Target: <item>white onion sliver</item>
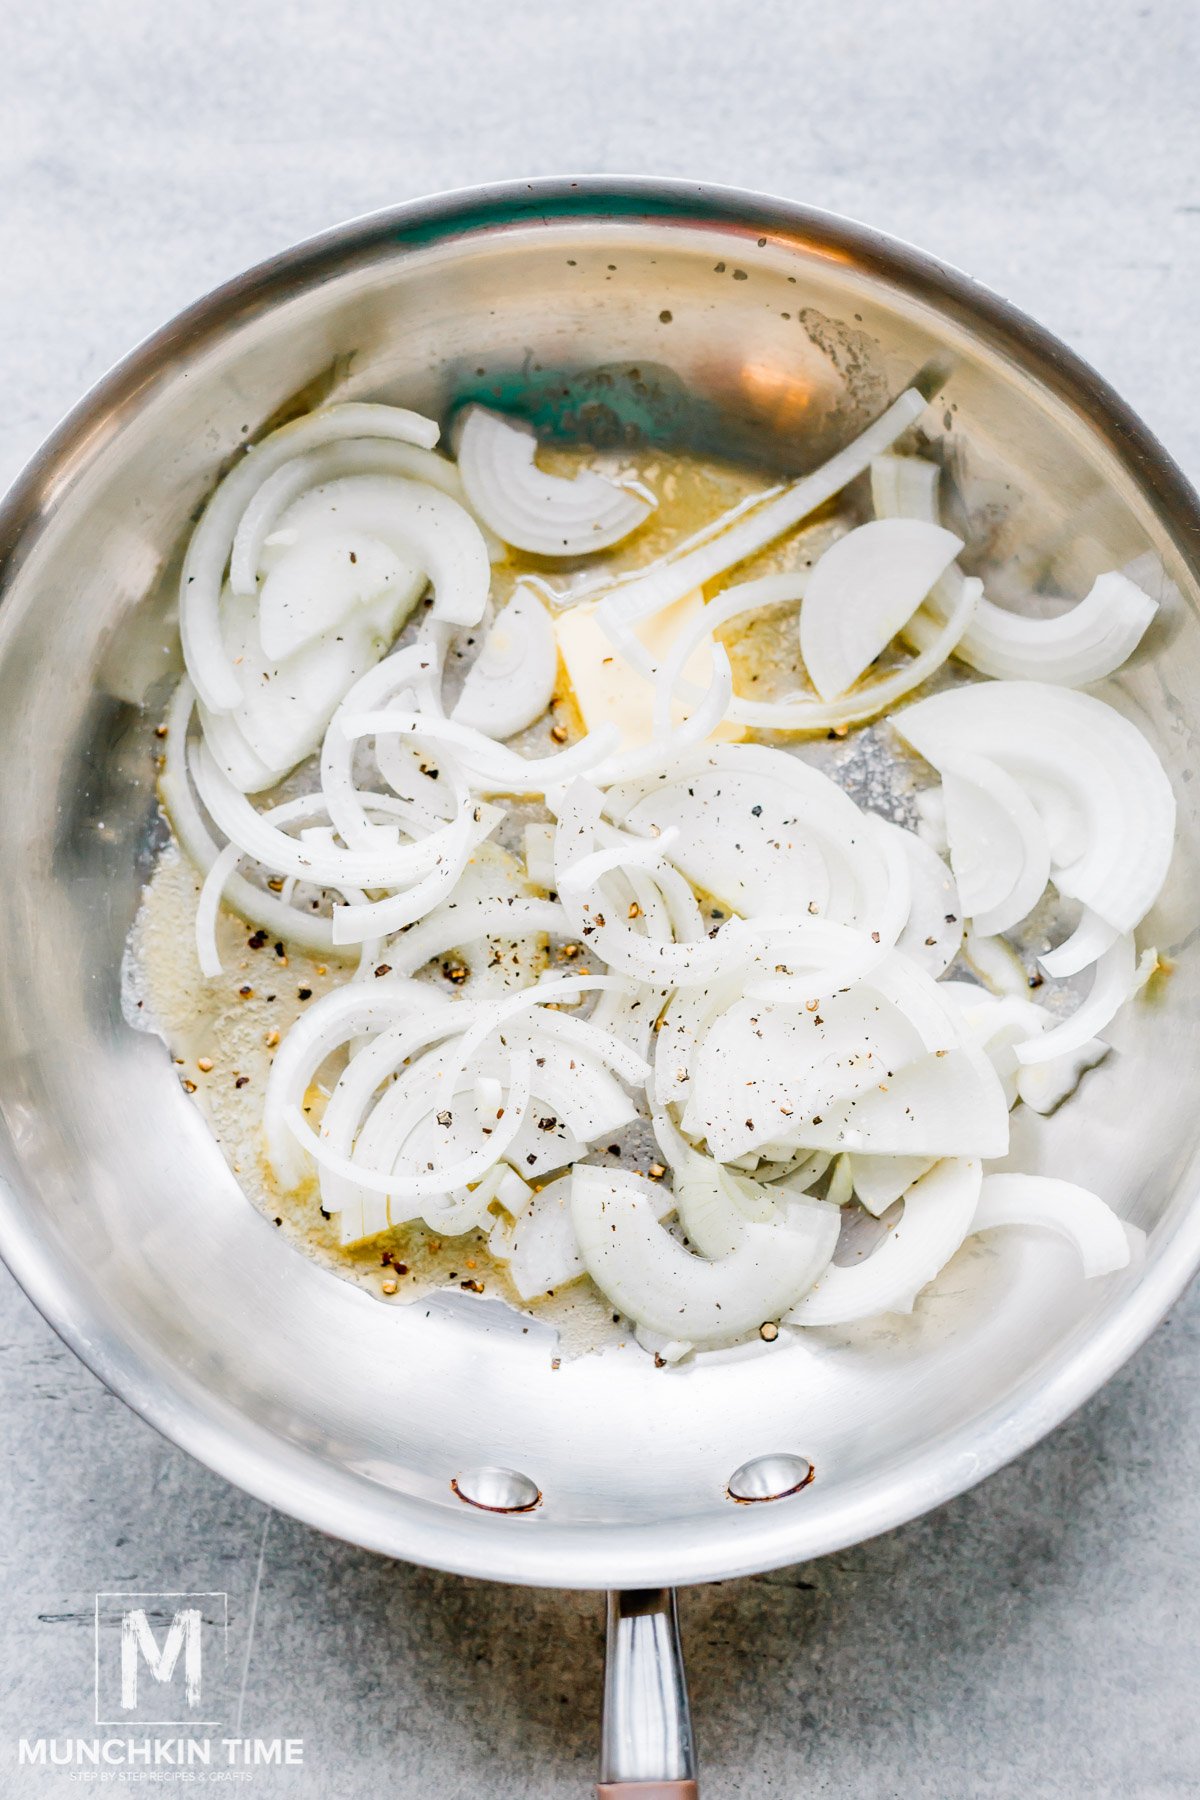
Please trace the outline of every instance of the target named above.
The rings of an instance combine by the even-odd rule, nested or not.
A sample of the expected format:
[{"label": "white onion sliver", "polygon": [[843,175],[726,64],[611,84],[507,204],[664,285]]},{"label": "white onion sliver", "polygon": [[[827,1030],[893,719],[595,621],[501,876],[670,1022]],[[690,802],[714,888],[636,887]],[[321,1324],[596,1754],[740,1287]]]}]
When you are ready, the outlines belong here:
[{"label": "white onion sliver", "polygon": [[1050,1231],[1072,1244],[1080,1254],[1084,1276],[1090,1278],[1112,1273],[1128,1265],[1135,1248],[1139,1248],[1145,1237],[1137,1228],[1125,1225],[1097,1195],[1073,1183],[1055,1178],[1009,1173],[985,1176],[970,1231],[975,1233],[1007,1226],[1032,1226]]},{"label": "white onion sliver", "polygon": [[1064,845],[1061,822],[1048,823],[1053,862],[1051,876],[1060,892],[1085,904],[1116,930],[1131,931],[1153,904],[1165,880],[1174,844],[1175,803],[1171,785],[1155,752],[1138,728],[1107,704],[1074,690],[1033,682],[984,682],[947,691],[909,706],[890,720],[900,736],[937,769],[967,753],[992,761],[1023,785],[1045,819],[1047,796],[1055,796],[1082,825],[1082,842],[1077,852]]},{"label": "white onion sliver", "polygon": [[757,1329],[766,1321],[776,1319],[804,1293],[829,1260],[836,1238],[837,1216],[826,1209],[799,1203],[789,1210],[786,1224],[748,1225],[737,1247],[727,1256],[709,1263],[685,1250],[654,1218],[653,1185],[624,1171],[608,1171],[581,1163],[573,1170],[571,1206],[580,1255],[592,1279],[617,1310],[647,1329],[696,1344],[726,1341]]},{"label": "white onion sliver", "polygon": [[530,426],[474,404],[466,411],[458,437],[458,465],[464,488],[473,509],[504,542],[530,553],[553,557],[576,557],[607,548],[627,537],[647,518],[657,502],[643,486],[619,485],[593,470],[582,469],[571,479],[546,474],[536,463],[537,439]]},{"label": "white onion sliver", "polygon": [[189,541],[180,577],[180,628],[186,666],[202,702],[216,713],[233,709],[241,697],[241,682],[223,647],[219,613],[220,594],[237,526],[254,492],[285,460],[308,450],[347,437],[397,438],[430,449],[437,440],[439,427],[434,422],[404,409],[365,403],[351,403],[322,408],[284,426],[247,451],[213,493]]},{"label": "white onion sliver", "polygon": [[1138,959],[1132,934],[1123,934],[1095,961],[1091,988],[1072,1014],[1054,1027],[1016,1046],[1015,1054],[1020,1063],[1027,1066],[1046,1063],[1080,1048],[1098,1035],[1112,1020],[1120,1009],[1146,981],[1157,965],[1157,954],[1149,949]]},{"label": "white onion sliver", "polygon": [[[1078,688],[1098,682],[1119,668],[1134,651],[1157,611],[1157,605],[1135,582],[1119,572],[1100,574],[1086,597],[1047,618],[1015,613],[982,597],[955,653],[980,673],[1001,680],[1032,680]],[[887,455],[872,463],[872,493],[877,519],[907,519],[939,524],[938,467],[921,459]],[[933,595],[931,611],[937,616],[952,608],[962,577],[956,569],[948,571]],[[919,614],[911,622],[908,635],[920,649],[937,626],[937,618]]]},{"label": "white onion sliver", "polygon": [[979,1159],[963,1158],[939,1162],[906,1192],[902,1217],[872,1254],[856,1265],[829,1267],[808,1295],[787,1315],[787,1323],[805,1326],[825,1326],[847,1323],[885,1312],[910,1312],[918,1294],[943,1268],[971,1230],[979,1199],[982,1175]]},{"label": "white onion sliver", "polygon": [[303,494],[334,479],[351,475],[397,476],[438,488],[460,504],[466,504],[456,466],[439,453],[410,443],[371,437],[331,443],[284,463],[257,489],[242,515],[231,549],[229,577],[233,593],[253,598],[267,545],[275,537],[290,537],[292,532],[276,533],[281,514]]},{"label": "white onion sliver", "polygon": [[963,547],[961,539],[937,526],[910,519],[873,520],[849,531],[824,552],[810,572],[800,614],[799,631],[800,650],[807,673],[823,702],[842,697],[889,644]]},{"label": "white onion sliver", "polygon": [[976,930],[986,936],[1000,935],[1024,919],[1040,899],[1049,878],[1051,862],[1049,839],[1040,815],[1018,782],[991,761],[967,753],[943,764],[943,796],[950,857],[964,913],[972,919]]},{"label": "white onion sliver", "polygon": [[1112,945],[1120,934],[1086,906],[1074,931],[1056,947],[1039,958],[1042,969],[1053,979],[1063,979],[1078,973],[1098,960]]},{"label": "white onion sliver", "polygon": [[964,580],[956,605],[919,654],[890,673],[864,685],[839,700],[824,702],[801,695],[774,701],[757,701],[734,696],[726,717],[731,721],[766,730],[809,732],[824,731],[870,719],[930,679],[952,655],[970,621],[983,589],[980,581]]},{"label": "white onion sliver", "polygon": [[481,648],[466,677],[460,697],[451,715],[452,719],[502,741],[531,725],[551,703],[557,674],[557,649],[553,625],[546,608],[527,586],[520,586],[489,628]]}]

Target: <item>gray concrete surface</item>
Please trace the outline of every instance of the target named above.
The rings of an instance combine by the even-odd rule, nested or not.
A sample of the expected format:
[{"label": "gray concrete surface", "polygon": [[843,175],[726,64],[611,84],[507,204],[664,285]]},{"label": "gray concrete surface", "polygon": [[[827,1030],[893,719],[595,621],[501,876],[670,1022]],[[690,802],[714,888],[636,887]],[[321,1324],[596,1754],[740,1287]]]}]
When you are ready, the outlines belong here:
[{"label": "gray concrete surface", "polygon": [[[12,0],[0,12],[0,476],[12,475],[64,408],[130,344],[212,283],[296,238],[378,205],[480,178],[573,170],[670,173],[759,186],[859,216],[956,262],[1042,318],[1113,380],[1195,478],[1200,476],[1200,384],[1195,347],[1200,275],[1200,25],[1191,0],[1145,5],[999,0],[791,0],[556,0],[195,4],[190,0],[73,0],[19,10]],[[1193,1296],[1099,1398],[1020,1464],[920,1524],[821,1563],[688,1594],[683,1607],[708,1796],[1165,1796],[1200,1792],[1200,1297]],[[305,1769],[259,1774],[250,1791],[325,1800],[428,1795],[518,1799],[587,1793],[599,1715],[600,1611],[593,1597],[522,1593],[384,1563],[271,1515],[164,1444],[73,1361],[6,1277],[0,1280],[0,1560],[0,1794],[50,1796],[75,1790],[68,1773],[15,1768],[17,1738],[90,1732],[95,1589],[224,1589],[231,1597],[231,1666],[246,1735],[304,1735]]]}]

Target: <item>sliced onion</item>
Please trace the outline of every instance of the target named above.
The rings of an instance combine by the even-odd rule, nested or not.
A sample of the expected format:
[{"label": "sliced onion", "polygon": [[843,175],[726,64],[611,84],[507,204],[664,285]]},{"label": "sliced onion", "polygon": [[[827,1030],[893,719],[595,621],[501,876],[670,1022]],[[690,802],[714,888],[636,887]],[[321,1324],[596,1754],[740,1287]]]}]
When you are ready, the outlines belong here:
[{"label": "sliced onion", "polygon": [[1144,1232],[1123,1223],[1099,1197],[1074,1183],[1050,1177],[1003,1173],[984,1176],[972,1226],[972,1234],[1006,1226],[1031,1226],[1047,1230],[1071,1243],[1080,1254],[1085,1278],[1101,1276],[1125,1268],[1144,1243]]},{"label": "sliced onion", "polygon": [[235,709],[218,715],[201,706],[200,715],[206,741],[216,760],[243,791],[258,791],[280,779],[318,747],[326,726],[346,690],[382,657],[420,594],[424,579],[419,572],[395,562],[398,577],[369,604],[357,606],[317,639],[312,639],[281,661],[275,662],[262,651],[257,604],[226,593],[221,601],[226,650],[236,664],[242,687],[242,699]]},{"label": "sliced onion", "polygon": [[[219,977],[223,971],[216,935],[217,919],[223,897],[243,852],[237,845],[229,843],[214,857],[203,882],[197,906],[195,925],[198,959],[203,974],[209,978]],[[263,816],[276,827],[325,813],[324,801],[320,795],[301,797],[273,808]],[[287,911],[295,917],[294,910],[288,906]]]},{"label": "sliced onion", "polygon": [[721,535],[739,520],[785,492],[786,484],[780,483],[750,494],[674,544],[659,557],[647,564],[615,574],[604,568],[577,572],[556,586],[541,576],[527,575],[524,580],[537,588],[555,608],[569,609],[595,596],[629,584],[670,565],[695,549]]},{"label": "sliced onion", "polygon": [[841,1160],[851,1165],[853,1191],[864,1208],[876,1217],[880,1217],[910,1188],[933,1167],[933,1159],[914,1156],[891,1156],[856,1153]]},{"label": "sliced onion", "polygon": [[594,769],[613,753],[617,733],[604,726],[554,755],[531,759],[461,723],[424,712],[389,709],[360,713],[347,712],[341,727],[351,737],[392,734],[415,737],[448,745],[456,754],[476,791],[496,795],[536,795]]},{"label": "sliced onion", "polygon": [[868,466],[872,458],[887,449],[925,411],[926,401],[916,388],[910,388],[900,395],[873,425],[818,469],[796,481],[777,498],[764,505],[713,540],[609,594],[601,604],[609,616],[627,621],[646,617],[728,571],[781,536],[838,493]]},{"label": "sliced onion", "polygon": [[840,699],[827,703],[801,696],[773,701],[756,701],[735,696],[728,711],[727,719],[754,728],[802,733],[827,730],[869,720],[927,681],[943,666],[953,653],[972,616],[983,589],[978,580],[964,580],[954,611],[918,655],[888,674]]},{"label": "sliced onion", "polygon": [[555,892],[554,847],[555,834],[553,825],[534,823],[524,826],[523,837],[525,867],[528,878],[534,885],[548,892]]},{"label": "sliced onion", "polygon": [[396,476],[437,488],[459,504],[467,505],[455,464],[442,455],[409,443],[362,438],[329,444],[284,463],[255,491],[238,525],[230,555],[229,580],[235,594],[253,598],[264,562],[273,561],[274,545],[293,536],[291,529],[279,530],[281,515],[303,494],[330,481],[349,475]]},{"label": "sliced onion", "polygon": [[530,426],[475,405],[466,410],[458,439],[458,467],[471,506],[504,542],[530,553],[553,557],[573,557],[604,549],[624,539],[646,520],[657,502],[641,484],[619,485],[587,468],[570,480],[548,474],[536,465],[537,439]]},{"label": "sliced onion", "polygon": [[400,892],[373,901],[365,900],[336,906],[331,914],[334,943],[355,944],[403,930],[423,917],[451,895],[472,853],[495,831],[505,817],[503,810],[484,803],[461,812],[448,834],[435,867]]},{"label": "sliced onion", "polygon": [[202,973],[209,979],[219,977],[223,970],[216,934],[216,925],[224,891],[242,853],[237,845],[227,844],[215,857],[204,879],[196,910],[195,927],[198,960]]},{"label": "sliced onion", "polygon": [[871,1088],[848,1104],[836,1120],[829,1120],[819,1131],[809,1125],[802,1134],[803,1142],[878,1154],[932,1157],[976,1154],[989,1159],[1007,1154],[1009,1140],[1006,1096],[988,1058],[974,1049],[956,1049],[939,1056],[931,1052],[897,1072],[885,1088]]},{"label": "sliced onion", "polygon": [[801,1202],[788,1209],[787,1223],[747,1226],[736,1250],[712,1263],[687,1252],[655,1219],[654,1185],[622,1171],[607,1171],[581,1163],[572,1173],[571,1208],[580,1255],[587,1272],[616,1310],[648,1330],[699,1345],[729,1341],[776,1319],[804,1293],[830,1257],[837,1232],[826,1209]]},{"label": "sliced onion", "polygon": [[955,960],[962,943],[964,910],[955,880],[945,863],[916,833],[880,821],[881,826],[900,843],[908,864],[910,891],[908,919],[896,940],[896,947],[936,980]]},{"label": "sliced onion", "polygon": [[[955,654],[981,673],[998,679],[1039,681],[1071,687],[1087,686],[1115,672],[1134,651],[1158,609],[1156,603],[1127,576],[1113,572],[1099,576],[1085,598],[1048,617],[1022,616],[982,597]],[[919,459],[883,456],[872,464],[872,493],[878,518],[939,523],[938,468]],[[962,578],[957,570],[948,571],[932,597],[931,612],[940,616],[953,607]],[[919,615],[909,625],[909,636],[921,648],[937,628],[938,618]]]},{"label": "sliced onion", "polygon": [[999,679],[1022,679],[1075,687],[1089,686],[1115,672],[1135,650],[1157,611],[1157,604],[1137,585],[1119,572],[1100,574],[1085,597],[1054,616],[1037,618],[1019,614],[983,599],[956,653],[980,673]]},{"label": "sliced onion", "polygon": [[[777,1006],[755,1000],[737,1000],[701,1032],[698,1052],[687,1059],[683,1129],[723,1161],[769,1145],[924,1156],[1005,1154],[1008,1138],[1007,1101],[989,1061],[966,1043],[950,998],[904,959],[894,954],[858,986],[805,1006]],[[688,1057],[677,1035],[662,1034],[668,1041],[659,1055]],[[656,1080],[656,1094],[664,1101],[664,1086]]]},{"label": "sliced onion", "polygon": [[264,1100],[263,1126],[266,1158],[284,1189],[295,1187],[303,1178],[305,1166],[284,1120],[289,1107],[302,1108],[304,1097],[322,1063],[340,1047],[363,1035],[455,1004],[427,984],[395,979],[341,987],[322,996],[309,1007],[288,1031],[273,1060]]},{"label": "sliced onion", "polygon": [[464,507],[439,488],[397,476],[347,475],[307,490],[293,502],[278,522],[281,531],[295,532],[300,543],[310,536],[335,531],[376,538],[406,560],[415,559],[428,578],[434,592],[433,617],[448,624],[467,627],[478,624],[485,610],[490,584],[490,567],[486,545],[475,521]]},{"label": "sliced onion", "polygon": [[1064,855],[1060,829],[1051,826],[1052,878],[1061,893],[1084,903],[1118,931],[1130,931],[1145,914],[1163,886],[1174,844],[1175,803],[1169,780],[1151,746],[1136,727],[1104,702],[1072,690],[1034,682],[989,682],[948,691],[912,705],[891,719],[900,736],[937,769],[968,753],[991,761],[1023,785],[1045,818],[1043,788],[1049,786],[1065,799],[1083,827],[1083,848],[1077,855]]},{"label": "sliced onion", "polygon": [[[521,1298],[528,1301],[558,1290],[587,1273],[578,1249],[571,1206],[572,1176],[567,1173],[549,1184],[534,1196],[524,1215],[505,1236],[502,1249],[508,1275]],[[646,1200],[658,1220],[670,1213],[673,1203],[671,1190],[647,1183]]]},{"label": "sliced onion", "polygon": [[803,599],[810,571],[807,567],[740,583],[700,606],[677,630],[667,656],[656,666],[642,645],[641,639],[629,626],[609,623],[605,633],[630,663],[655,682],[654,729],[656,738],[667,738],[679,695],[695,700],[700,691],[685,679],[685,672],[697,652],[706,644],[712,652],[712,634],[735,619]]},{"label": "sliced onion", "polygon": [[667,856],[697,888],[717,896],[742,915],[822,916],[874,930],[879,921],[861,916],[885,904],[885,867],[880,840],[852,800],[825,775],[786,752],[761,745],[710,746],[681,755],[657,777],[618,786],[605,796],[608,815],[636,833],[679,831]]},{"label": "sliced onion", "polygon": [[387,954],[392,970],[404,975],[412,974],[446,952],[492,937],[512,942],[527,936],[548,934],[567,935],[568,927],[564,910],[555,902],[517,894],[493,899],[483,898],[457,904],[452,896],[389,944]]},{"label": "sliced onion", "polygon": [[494,621],[469,672],[451,718],[496,739],[507,739],[533,723],[546,709],[553,696],[557,672],[557,649],[553,625],[547,610],[527,586],[520,586]]},{"label": "sliced onion", "polygon": [[286,460],[307,450],[346,437],[394,438],[430,449],[437,440],[438,425],[404,409],[370,404],[353,403],[320,409],[284,426],[248,451],[216,488],[188,544],[180,579],[180,625],[186,666],[202,702],[216,713],[237,707],[243,688],[223,646],[219,612],[220,595],[236,528],[255,490]]},{"label": "sliced onion", "polygon": [[400,886],[436,869],[445,853],[454,854],[461,834],[458,819],[417,841],[397,846],[358,851],[301,842],[267,821],[219,770],[206,748],[200,747],[192,760],[192,773],[200,796],[216,824],[247,855],[282,874],[337,887],[347,884],[364,888]]},{"label": "sliced onion", "polygon": [[357,1188],[404,1201],[432,1198],[479,1179],[505,1153],[526,1118],[530,1094],[528,1061],[515,1060],[506,1096],[505,1117],[485,1143],[456,1162],[421,1172],[397,1172],[389,1166],[401,1152],[407,1131],[397,1131],[396,1138],[381,1157],[382,1167],[367,1167],[331,1147],[326,1138],[324,1120],[320,1135],[311,1129],[299,1108],[292,1106],[285,1112],[285,1123],[322,1169]]},{"label": "sliced onion", "polygon": [[809,1294],[787,1314],[787,1323],[806,1326],[825,1326],[847,1323],[885,1312],[910,1312],[920,1291],[937,1276],[971,1230],[980,1195],[982,1172],[977,1158],[959,1158],[940,1161],[905,1193],[903,1216],[871,1254],[857,1265],[828,1267]]},{"label": "sliced onion", "polygon": [[961,539],[940,527],[911,519],[875,520],[854,528],[832,544],[811,570],[800,616],[800,650],[808,675],[822,700],[828,702],[843,696],[900,631],[963,546]]},{"label": "sliced onion", "polygon": [[1145,982],[1157,965],[1157,953],[1149,949],[1138,959],[1132,935],[1124,933],[1096,960],[1094,977],[1089,991],[1072,1014],[1053,1028],[1017,1046],[1015,1053],[1019,1062],[1026,1066],[1046,1063],[1083,1047],[1110,1023],[1120,1009]]},{"label": "sliced onion", "polygon": [[[354,784],[353,761],[357,739],[343,728],[348,718],[399,699],[415,698],[415,688],[422,675],[432,672],[433,656],[424,646],[413,644],[383,659],[349,688],[330,721],[322,744],[320,778],[332,824],[348,846],[367,850],[380,840],[378,827],[369,820],[362,798]],[[416,796],[404,795],[408,818],[426,832],[444,826],[448,821]],[[395,788],[399,797],[408,782],[394,769],[385,769],[380,759],[381,771]]]},{"label": "sliced onion", "polygon": [[997,765],[981,757],[964,754],[943,767],[943,795],[950,856],[964,912],[972,919],[977,931],[988,936],[1003,933],[1028,915],[1043,893],[1050,873],[1050,845],[1041,816],[1018,782]]},{"label": "sliced onion", "polygon": [[[158,784],[162,805],[185,855],[202,875],[207,874],[220,853],[191,791],[188,772],[188,729],[195,702],[195,690],[186,675],[178,686],[167,713],[164,766]],[[341,955],[332,944],[332,925],[328,918],[292,907],[286,900],[255,885],[235,871],[229,874],[222,887],[222,900],[249,923],[266,928],[272,936],[320,955]]]},{"label": "sliced onion", "polygon": [[388,546],[371,537],[331,532],[308,536],[280,558],[263,584],[258,607],[258,633],[264,656],[278,664],[308,644],[334,630],[356,609],[408,591],[414,586],[411,567]]},{"label": "sliced onion", "polygon": [[1098,960],[1113,945],[1120,933],[1085,906],[1078,924],[1070,936],[1052,950],[1039,958],[1042,968],[1053,979],[1063,979],[1080,972]]}]

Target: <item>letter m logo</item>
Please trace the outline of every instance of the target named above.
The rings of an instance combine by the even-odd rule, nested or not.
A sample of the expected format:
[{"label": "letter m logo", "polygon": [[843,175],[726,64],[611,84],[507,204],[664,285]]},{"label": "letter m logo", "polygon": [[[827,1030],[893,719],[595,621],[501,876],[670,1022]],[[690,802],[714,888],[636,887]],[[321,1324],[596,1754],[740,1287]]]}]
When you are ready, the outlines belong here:
[{"label": "letter m logo", "polygon": [[161,1648],[156,1640],[145,1609],[138,1607],[124,1612],[121,1629],[121,1704],[124,1711],[135,1711],[138,1706],[139,1665],[143,1660],[153,1680],[161,1684],[170,1684],[182,1651],[184,1661],[184,1690],[187,1707],[197,1709],[201,1700],[201,1681],[203,1616],[199,1608],[187,1607],[174,1613]]},{"label": "letter m logo", "polygon": [[229,1708],[228,1599],[224,1592],[107,1593],[96,1596],[95,1631],[95,1723],[126,1726],[135,1724],[217,1726],[226,1722]]}]

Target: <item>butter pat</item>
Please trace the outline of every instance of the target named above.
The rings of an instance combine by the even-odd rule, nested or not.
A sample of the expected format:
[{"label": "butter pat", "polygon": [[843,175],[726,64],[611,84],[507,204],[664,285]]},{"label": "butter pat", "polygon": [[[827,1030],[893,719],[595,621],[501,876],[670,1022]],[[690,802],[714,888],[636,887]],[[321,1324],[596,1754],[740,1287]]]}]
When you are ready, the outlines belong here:
[{"label": "butter pat", "polygon": [[[649,743],[652,734],[654,685],[628,664],[605,635],[597,619],[595,603],[582,603],[559,615],[555,622],[559,651],[585,728],[590,731],[606,721],[618,725],[621,750],[637,748]],[[697,589],[635,627],[636,635],[657,665],[665,659],[678,633],[695,619],[704,606],[703,594]],[[700,643],[684,667],[684,677],[701,690],[708,688],[712,678],[712,654],[709,642]],[[746,735],[744,726],[723,722],[706,742],[738,742]],[[689,702],[677,699],[672,708],[672,723],[679,725],[689,717]]]}]

